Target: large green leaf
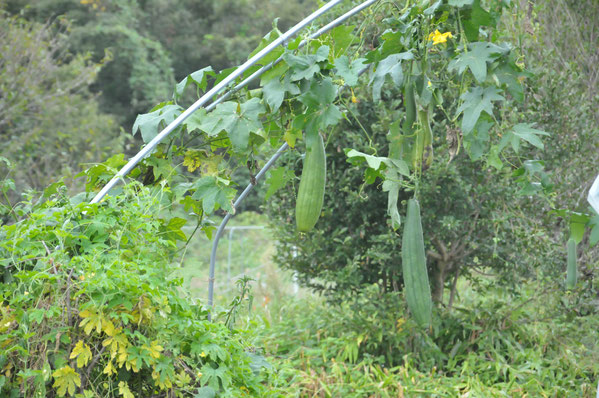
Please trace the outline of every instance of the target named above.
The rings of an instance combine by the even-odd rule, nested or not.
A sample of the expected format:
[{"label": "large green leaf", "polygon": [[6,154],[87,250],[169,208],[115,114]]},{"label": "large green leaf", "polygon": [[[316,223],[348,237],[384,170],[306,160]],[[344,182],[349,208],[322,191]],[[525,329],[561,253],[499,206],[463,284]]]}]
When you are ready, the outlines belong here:
[{"label": "large green leaf", "polygon": [[299,97],[299,101],[301,102],[310,109],[317,109],[323,105],[332,103],[336,97],[337,93],[337,89],[331,78],[327,78],[320,80],[313,80],[309,89]]},{"label": "large green leaf", "polygon": [[202,201],[202,206],[205,213],[210,214],[219,208],[221,208],[229,212],[234,212],[232,203],[237,191],[229,186],[229,181],[213,176],[206,176],[196,181],[193,185],[195,191],[191,198]]},{"label": "large green leaf", "polygon": [[343,115],[336,105],[333,104],[337,94],[337,89],[330,77],[322,80],[314,80],[307,91],[298,98],[307,108],[306,113],[299,115],[294,119],[293,128],[301,130],[304,129],[309,133],[313,133],[324,129],[329,126],[337,124]]},{"label": "large green leaf", "polygon": [[481,7],[480,0],[473,0],[470,7],[466,7],[462,10],[459,11],[462,16],[462,22],[467,39],[472,42],[478,40],[481,26],[495,26],[496,22],[495,18],[487,11]]},{"label": "large green leaf", "polygon": [[187,132],[191,132],[197,130],[201,130],[202,124],[206,117],[207,111],[203,108],[201,108],[196,111],[190,116],[182,123],[186,128]]},{"label": "large green leaf", "polygon": [[544,131],[532,128],[529,124],[519,123],[512,128],[512,131],[515,136],[530,143],[532,145],[540,149],[544,149],[544,146],[540,137],[538,136],[547,136],[550,134]]},{"label": "large green leaf", "polygon": [[355,25],[341,25],[331,30],[329,34],[331,39],[334,44],[333,48],[331,49],[333,57],[338,57],[346,52],[345,50],[350,46],[352,42],[356,42],[357,39],[353,32],[355,28]]},{"label": "large green leaf", "polygon": [[482,115],[471,132],[463,135],[464,139],[464,146],[472,160],[478,160],[487,152],[488,144],[490,139],[489,130],[494,124],[493,120],[488,116]]},{"label": "large green leaf", "polygon": [[313,77],[315,73],[320,72],[320,67],[317,63],[325,61],[328,57],[329,51],[329,46],[324,45],[317,49],[316,54],[300,55],[295,55],[290,52],[286,52],[283,56],[284,61],[288,64],[291,69],[291,80],[295,81],[303,79],[309,79]]},{"label": "large green leaf", "polygon": [[381,90],[387,76],[391,77],[392,81],[396,86],[400,86],[403,82],[403,72],[401,64],[401,60],[411,60],[415,56],[410,52],[402,52],[404,53],[392,54],[378,63],[377,67],[371,77],[370,82],[372,85],[373,98],[375,102],[380,101],[380,96]]},{"label": "large green leaf", "polygon": [[544,131],[532,128],[530,124],[519,123],[513,127],[503,135],[502,139],[499,145],[500,149],[502,149],[509,144],[513,147],[514,152],[518,153],[520,148],[521,141],[523,140],[540,149],[545,149],[540,136],[546,136],[550,134]]},{"label": "large green leaf", "polygon": [[231,382],[231,377],[228,373],[228,368],[225,364],[221,364],[218,368],[214,368],[209,364],[204,364],[201,369],[201,380],[202,384],[206,384],[219,392],[220,389],[219,380],[224,388],[227,388]]},{"label": "large green leaf", "polygon": [[358,81],[359,73],[363,68],[366,60],[363,58],[359,58],[355,60],[350,62],[348,57],[344,55],[335,60],[336,73],[344,79],[345,84],[352,87],[356,85]]},{"label": "large green leaf", "polygon": [[175,98],[181,96],[186,88],[193,83],[201,90],[205,90],[207,85],[207,77],[216,75],[211,66],[209,66],[194,72],[186,77],[180,82],[176,85],[175,92]]},{"label": "large green leaf", "polygon": [[487,62],[490,62],[496,59],[501,53],[505,51],[504,49],[494,44],[486,42],[475,42],[468,45],[468,51],[465,51],[459,55],[448,64],[448,71],[452,71],[457,70],[459,74],[463,74],[466,69],[470,70],[475,78],[479,83],[483,83],[486,79],[487,75]]},{"label": "large green leaf", "polygon": [[528,75],[527,73],[520,70],[514,62],[509,62],[502,64],[492,72],[494,76],[502,87],[509,92],[509,93],[516,101],[520,102],[524,101],[524,88],[521,79]]},{"label": "large green leaf", "polygon": [[343,114],[335,104],[323,104],[321,108],[311,108],[304,114],[299,115],[293,120],[292,131],[305,130],[307,134],[313,134],[325,129],[330,126],[336,125],[343,117]]},{"label": "large green leaf", "polygon": [[265,194],[265,200],[269,199],[271,195],[286,185],[295,178],[294,172],[286,167],[281,166],[270,170],[266,182],[268,184],[268,188]]},{"label": "large green leaf", "polygon": [[464,102],[457,110],[458,114],[463,112],[462,123],[462,130],[465,135],[472,131],[478,120],[480,115],[483,111],[492,116],[493,114],[493,106],[492,101],[503,101],[506,99],[499,94],[500,90],[493,87],[475,87],[475,88],[462,95],[461,98]]},{"label": "large green leaf", "polygon": [[146,143],[150,142],[153,138],[157,136],[160,130],[173,121],[179,116],[183,109],[180,106],[166,103],[163,103],[156,107],[150,113],[138,115],[134,123],[132,130],[133,135],[135,135],[139,129],[143,140]]},{"label": "large green leaf", "polygon": [[265,110],[264,106],[259,98],[253,98],[241,104],[236,102],[230,101],[219,104],[213,112],[207,114],[204,119],[198,127],[211,137],[217,135],[222,131],[226,131],[235,151],[242,151],[248,148],[250,133],[256,132],[262,128],[262,124],[259,117]]},{"label": "large green leaf", "polygon": [[380,157],[366,154],[354,149],[346,149],[346,155],[350,163],[355,164],[359,164],[364,161],[366,162],[369,168],[378,171],[387,168],[394,170],[398,173],[405,176],[409,176],[409,168],[405,161],[397,159],[393,159],[386,157]]},{"label": "large green leaf", "polygon": [[263,91],[264,99],[269,106],[271,111],[274,112],[278,110],[284,99],[286,93],[288,92],[292,95],[296,95],[300,93],[299,87],[296,84],[291,82],[288,75],[287,74],[282,82],[279,78],[274,78],[268,81],[263,87]]}]

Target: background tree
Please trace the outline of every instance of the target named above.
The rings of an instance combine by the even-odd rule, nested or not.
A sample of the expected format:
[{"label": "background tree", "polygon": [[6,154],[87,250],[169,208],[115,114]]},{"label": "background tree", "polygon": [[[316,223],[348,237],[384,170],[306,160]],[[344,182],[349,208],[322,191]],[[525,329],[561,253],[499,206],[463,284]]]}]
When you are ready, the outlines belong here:
[{"label": "background tree", "polygon": [[299,0],[263,2],[255,0],[200,1],[182,0],[171,1],[159,0],[130,1],[126,0],[43,0],[33,3],[22,0],[6,0],[5,9],[12,14],[20,14],[25,18],[43,23],[61,16],[73,23],[69,40],[70,51],[74,53],[90,53],[94,61],[111,60],[100,70],[91,90],[98,94],[102,111],[117,116],[117,121],[129,131],[137,115],[148,111],[153,105],[170,96],[174,89],[174,83],[181,80],[194,71],[210,65],[217,71],[235,66],[245,59],[263,35],[271,29],[273,19],[279,17],[279,27],[285,30],[314,8],[316,2]]},{"label": "background tree", "polygon": [[[100,112],[95,96],[88,90],[102,65],[92,62],[87,56],[70,53],[67,48],[68,34],[68,25],[42,25],[0,13],[0,45],[3,49],[0,58],[0,131],[3,143],[2,156],[8,159],[13,165],[11,176],[16,182],[17,193],[29,188],[41,189],[51,181],[77,173],[81,163],[95,162],[114,150],[122,150],[124,139],[119,137],[118,126],[112,117]],[[8,172],[6,167],[2,172],[4,177]]]},{"label": "background tree", "polygon": [[[427,60],[429,66],[428,75],[416,81],[418,95],[425,95],[427,85],[437,90],[433,101],[436,117],[431,120],[436,158],[418,174],[430,278],[433,282],[433,296],[437,302],[451,304],[455,295],[458,277],[491,274],[513,284],[518,278],[535,276],[541,266],[555,270],[558,263],[549,234],[537,220],[530,220],[527,214],[538,209],[526,196],[550,188],[540,163],[533,160],[521,167],[510,167],[525,159],[538,157],[539,149],[514,146],[514,153],[498,155],[498,146],[505,146],[501,133],[489,127],[499,119],[503,125],[516,122],[521,115],[505,110],[483,115],[470,131],[452,126],[459,114],[464,93],[457,90],[457,83],[448,81],[443,59],[430,56]],[[363,184],[358,162],[348,157],[350,148],[374,156],[389,154],[394,132],[406,119],[406,93],[396,88],[376,89],[376,71],[369,82],[363,79],[350,95],[356,105],[348,104],[347,121],[327,138],[328,163],[325,208],[315,231],[307,235],[296,234],[292,219],[295,191],[290,186],[267,205],[280,241],[276,260],[281,266],[295,270],[304,283],[338,301],[357,296],[367,285],[378,284],[383,292],[401,291],[400,234],[390,231],[389,208],[385,201],[389,185],[376,170],[368,169],[364,177],[369,185]],[[527,73],[522,73],[520,80],[505,81],[506,70],[516,68],[517,52],[512,52],[503,59],[490,64],[487,85],[491,79],[517,106],[524,106],[528,100],[521,81]],[[389,18],[380,24],[389,23],[389,34],[383,35],[382,54],[387,45],[401,47],[411,37],[405,32],[414,27]],[[413,187],[408,182],[399,192],[400,209],[412,194]],[[297,176],[300,165],[298,155],[289,155],[289,164]],[[405,67],[396,79],[405,82],[410,69]],[[495,29],[490,9],[484,23]],[[450,46],[431,52],[453,54]],[[371,89],[376,104],[368,102]],[[449,296],[443,296],[446,286],[451,287]],[[413,147],[408,146],[402,151],[410,153]],[[377,70],[391,71],[380,65]],[[404,141],[412,139],[404,132]],[[479,33],[477,25],[474,34],[475,39]],[[512,173],[521,177],[514,181]],[[370,53],[374,60],[379,55]]]}]

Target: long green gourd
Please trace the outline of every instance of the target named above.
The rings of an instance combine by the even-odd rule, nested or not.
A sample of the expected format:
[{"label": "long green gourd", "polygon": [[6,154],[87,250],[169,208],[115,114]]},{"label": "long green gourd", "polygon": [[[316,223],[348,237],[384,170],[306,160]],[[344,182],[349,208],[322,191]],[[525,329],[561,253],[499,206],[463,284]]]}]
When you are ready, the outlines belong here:
[{"label": "long green gourd", "polygon": [[320,216],[323,204],[326,179],[326,157],[323,139],[319,133],[315,133],[310,135],[306,134],[306,153],[303,164],[302,174],[299,186],[295,212],[297,230],[301,232],[308,232],[313,229]]},{"label": "long green gourd", "polygon": [[408,307],[418,324],[424,327],[429,327],[432,314],[432,300],[427,270],[424,243],[419,204],[415,198],[408,201],[407,213],[402,241],[402,260],[404,284],[404,289]]},{"label": "long green gourd", "polygon": [[429,167],[432,163],[433,159],[433,137],[432,130],[430,124],[429,113],[428,109],[418,109],[418,118],[422,131],[423,136],[422,141],[422,160],[423,166]]},{"label": "long green gourd", "polygon": [[570,238],[567,243],[567,271],[566,286],[568,289],[572,289],[576,286],[577,280],[577,269],[576,246],[576,241],[572,238]]},{"label": "long green gourd", "polygon": [[406,116],[403,127],[404,135],[411,135],[413,131],[414,124],[416,120],[416,107],[414,89],[414,84],[409,77],[404,87],[404,104]]}]

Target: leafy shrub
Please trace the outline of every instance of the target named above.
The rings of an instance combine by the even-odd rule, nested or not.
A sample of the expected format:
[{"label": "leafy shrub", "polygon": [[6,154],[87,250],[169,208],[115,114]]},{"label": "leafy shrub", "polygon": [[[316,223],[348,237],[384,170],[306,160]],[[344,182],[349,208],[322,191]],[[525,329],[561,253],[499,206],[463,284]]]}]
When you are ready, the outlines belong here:
[{"label": "leafy shrub", "polygon": [[[265,350],[278,359],[277,364],[288,396],[309,397],[317,396],[332,397],[462,396],[491,397],[516,396],[568,396],[595,397],[599,359],[595,344],[599,322],[598,316],[572,317],[569,311],[564,311],[562,293],[555,289],[540,290],[532,284],[522,285],[516,295],[494,286],[494,281],[485,283],[486,295],[482,296],[467,288],[453,312],[434,316],[431,334],[420,333],[401,307],[394,312],[373,310],[374,303],[382,298],[376,287],[365,290],[356,306],[347,303],[340,306],[330,306],[313,299],[291,300],[281,307],[280,317],[264,332],[263,343]],[[380,335],[385,339],[396,339],[392,351],[397,360],[392,366],[385,366],[380,356],[368,355],[373,349],[366,346],[379,344]]]},{"label": "leafy shrub", "polygon": [[173,276],[183,220],[169,216],[169,208],[164,200],[166,193],[159,188],[150,189],[136,184],[125,187],[120,195],[108,197],[99,206],[85,203],[86,193],[68,199],[63,185],[55,184],[48,189],[40,201],[27,201],[14,209],[23,220],[1,228],[0,263],[5,282],[0,285],[0,395],[32,397],[77,396],[88,397],[125,396],[226,396],[235,397],[276,395],[263,384],[268,378],[254,362],[259,356],[250,353],[242,334],[219,323],[207,321],[207,310],[198,302],[191,301],[181,288],[181,279]]},{"label": "leafy shrub", "polygon": [[[401,251],[401,234],[392,229],[387,212],[388,200],[379,180],[374,178],[372,184],[365,184],[363,169],[349,162],[346,153],[348,147],[368,153],[374,147],[386,149],[386,135],[392,114],[382,106],[376,108],[368,103],[360,103],[354,112],[360,116],[362,124],[370,126],[367,138],[356,123],[346,122],[328,137],[327,156],[327,181],[323,211],[315,229],[308,234],[300,234],[295,230],[294,215],[296,188],[290,183],[271,197],[266,207],[278,239],[275,260],[282,267],[295,271],[303,284],[323,294],[331,301],[338,302],[357,297],[364,287],[377,283],[383,292],[398,292],[402,290]],[[558,261],[552,242],[538,220],[526,216],[535,206],[519,192],[522,188],[510,175],[471,161],[462,153],[450,163],[448,158],[439,157],[420,177],[421,210],[428,260],[428,267],[436,302],[450,305],[456,293],[456,278],[460,276],[477,279],[481,272],[491,272],[500,276],[508,287],[517,279],[534,277],[539,268],[555,268]],[[299,176],[301,171],[300,150],[286,153],[283,163]],[[400,190],[398,205],[403,214],[406,201],[412,194],[409,187]],[[446,126],[439,122],[434,125],[435,136],[439,137]],[[397,101],[389,92],[390,102]]]}]

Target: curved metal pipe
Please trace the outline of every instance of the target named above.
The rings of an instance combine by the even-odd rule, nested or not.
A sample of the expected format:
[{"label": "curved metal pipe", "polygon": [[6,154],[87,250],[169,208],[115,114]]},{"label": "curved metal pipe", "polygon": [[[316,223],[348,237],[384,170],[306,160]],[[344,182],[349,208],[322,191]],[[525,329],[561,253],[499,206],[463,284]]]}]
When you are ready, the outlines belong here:
[{"label": "curved metal pipe", "polygon": [[240,66],[232,73],[207,92],[192,105],[167,126],[126,164],[101,190],[92,200],[90,203],[99,203],[103,198],[118,182],[121,178],[125,176],[166,137],[194,112],[205,104],[213,97],[266,55],[279,45],[285,42],[303,28],[335,6],[339,4],[342,0],[332,0],[301,21],[252,57]]},{"label": "curved metal pipe", "polygon": [[[216,252],[219,241],[223,234],[226,226],[233,215],[229,212],[222,221],[218,228],[215,236],[213,242],[210,259],[209,278],[208,307],[212,308],[213,304],[216,256]],[[367,0],[326,25],[310,36],[313,39],[329,31],[349,18],[380,0]],[[267,65],[255,72],[232,90],[215,101],[211,106],[227,98],[236,91],[244,87],[251,81],[265,72],[282,60],[280,56],[278,59]],[[288,143],[284,143],[260,171],[256,177],[256,183],[276,161],[288,147]],[[251,181],[233,205],[234,209],[244,200],[255,185]],[[301,47],[307,43],[304,39],[299,46]],[[364,68],[359,73],[360,75],[365,72],[368,68]],[[208,319],[211,320],[211,313],[208,313]]]},{"label": "curved metal pipe", "polygon": [[[233,215],[232,213],[227,213],[227,214],[219,226],[215,235],[212,247],[210,259],[209,280],[208,303],[208,307],[212,307],[213,303],[215,272],[216,251],[217,249],[218,243],[225,229],[226,225]],[[257,183],[278,159],[289,146],[285,142],[263,167],[255,177],[255,182]],[[255,185],[251,181],[234,203],[232,208],[236,209],[239,205],[247,196],[254,187]],[[209,312],[208,319],[211,320],[211,315]]]},{"label": "curved metal pipe", "polygon": [[[231,90],[206,107],[207,111],[211,110],[219,103],[229,98],[233,94],[240,90],[269,70],[276,66],[279,62],[283,60],[282,56],[259,69],[241,82]],[[382,0],[367,0],[352,9],[310,35],[309,40],[314,39],[324,34],[338,26],[350,17],[377,2]],[[309,41],[305,39],[299,43],[298,48],[304,47]]]}]

